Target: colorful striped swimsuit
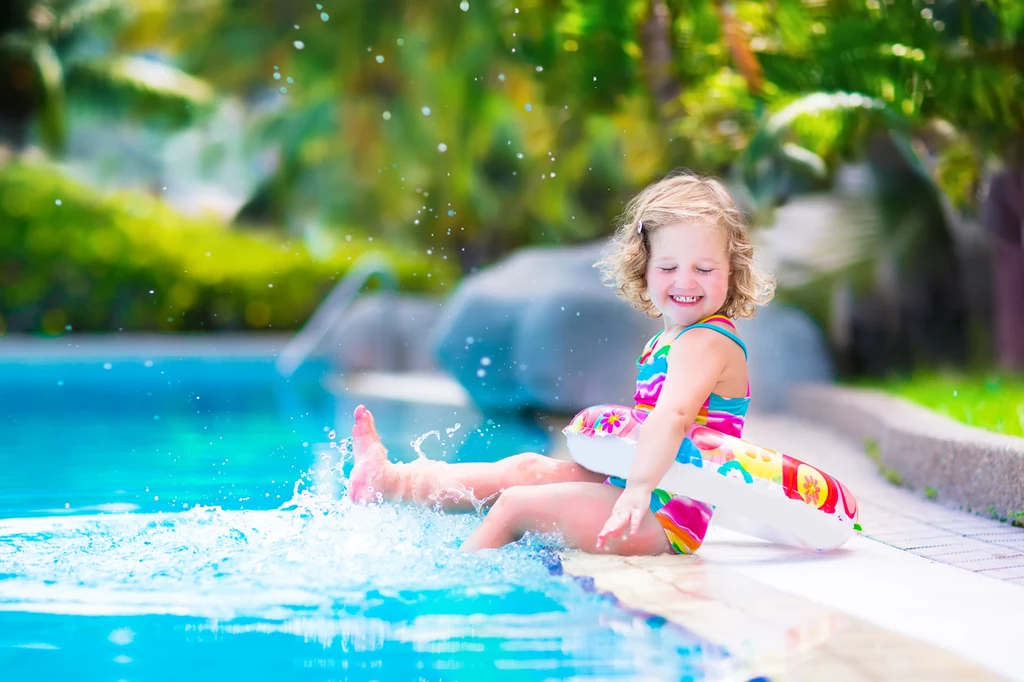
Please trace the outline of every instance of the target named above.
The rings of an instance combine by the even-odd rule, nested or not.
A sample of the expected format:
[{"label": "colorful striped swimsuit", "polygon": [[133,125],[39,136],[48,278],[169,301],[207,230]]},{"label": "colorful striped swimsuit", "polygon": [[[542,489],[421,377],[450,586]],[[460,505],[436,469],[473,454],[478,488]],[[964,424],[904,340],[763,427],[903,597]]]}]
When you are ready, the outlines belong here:
[{"label": "colorful striped swimsuit", "polygon": [[[651,495],[650,508],[664,529],[674,552],[687,554],[695,552],[703,541],[714,510],[711,506],[683,496],[675,496],[657,488]],[[657,348],[657,343],[663,332],[659,332],[647,344],[637,362],[638,374],[634,399],[636,406],[634,414],[641,423],[657,403],[668,369],[668,357],[671,341]],[[737,438],[741,437],[750,396],[748,383],[747,396],[742,398],[727,398],[711,393],[695,419],[696,423]],[[692,329],[705,328],[721,333],[736,342],[747,357],[747,348],[735,334],[735,326],[726,316],[714,315],[682,329],[675,338]],[[689,438],[684,438],[676,457],[677,461],[690,462],[692,453],[700,456],[696,446]],[[625,480],[611,476],[607,482],[625,488]],[[709,322],[726,323],[733,331]]]}]

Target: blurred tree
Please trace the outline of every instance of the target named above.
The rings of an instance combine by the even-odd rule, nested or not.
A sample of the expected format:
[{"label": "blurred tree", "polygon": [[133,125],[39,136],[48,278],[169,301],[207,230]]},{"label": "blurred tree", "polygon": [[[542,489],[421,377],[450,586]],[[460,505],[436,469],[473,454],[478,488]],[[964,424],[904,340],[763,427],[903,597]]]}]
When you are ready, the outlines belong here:
[{"label": "blurred tree", "polygon": [[[793,100],[780,111],[766,118],[743,155],[742,174],[762,210],[784,199],[794,167],[823,178],[842,163],[867,159],[876,171],[883,211],[879,230],[862,222],[863,229],[874,232],[875,244],[852,256],[840,277],[865,284],[863,291],[880,291],[887,270],[876,267],[882,255],[896,263],[903,307],[888,332],[906,344],[917,334],[933,349],[948,341],[963,350],[973,319],[975,327],[987,317],[988,293],[982,231],[978,218],[983,211],[993,224],[991,230],[1020,250],[1021,226],[1013,211],[987,209],[1014,205],[1011,193],[1020,189],[1019,181],[993,184],[994,191],[984,192],[987,167],[1020,168],[1008,151],[1019,147],[1024,119],[1024,8],[1018,3],[941,0],[902,2],[870,0],[866,2],[777,0],[771,21],[758,26],[757,55],[767,81]],[[1019,274],[996,277],[997,286],[1024,287],[1024,258],[1004,258],[1005,266]],[[997,317],[1003,327],[1024,331],[1024,305],[1006,305]],[[1010,301],[1009,291],[996,294],[996,301]],[[1004,346],[1014,334],[1001,335]],[[917,320],[918,329],[907,329]]]},{"label": "blurred tree", "polygon": [[175,126],[188,125],[213,102],[213,90],[205,83],[157,59],[122,54],[115,49],[114,37],[118,31],[134,26],[135,14],[128,0],[5,0],[0,6],[0,139],[19,151],[28,145],[33,124],[38,125],[38,133],[43,144],[52,151],[60,151],[65,141],[68,101],[96,103],[104,113],[144,115],[149,123],[163,122]]}]

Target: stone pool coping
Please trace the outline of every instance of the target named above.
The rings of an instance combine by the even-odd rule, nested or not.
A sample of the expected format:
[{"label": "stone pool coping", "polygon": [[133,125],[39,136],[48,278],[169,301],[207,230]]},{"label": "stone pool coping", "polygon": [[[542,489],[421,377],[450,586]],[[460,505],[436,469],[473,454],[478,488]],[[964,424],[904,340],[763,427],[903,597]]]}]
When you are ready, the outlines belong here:
[{"label": "stone pool coping", "polygon": [[835,385],[800,385],[790,392],[789,411],[804,419],[824,425],[864,444],[887,477],[941,501],[957,505],[969,511],[1003,519],[1013,519],[1024,514],[1024,439],[1004,435],[965,425],[904,399],[875,390],[844,387]]},{"label": "stone pool coping", "polygon": [[618,604],[641,615],[661,618],[676,623],[691,633],[728,651],[732,668],[714,679],[731,680],[798,680],[829,679],[857,682],[917,679],[933,681],[996,680],[1001,677],[944,648],[895,631],[808,598],[772,586],[724,566],[722,559],[707,561],[698,555],[688,556],[621,557],[568,552],[562,558],[562,571],[585,581],[586,586],[613,597]]}]

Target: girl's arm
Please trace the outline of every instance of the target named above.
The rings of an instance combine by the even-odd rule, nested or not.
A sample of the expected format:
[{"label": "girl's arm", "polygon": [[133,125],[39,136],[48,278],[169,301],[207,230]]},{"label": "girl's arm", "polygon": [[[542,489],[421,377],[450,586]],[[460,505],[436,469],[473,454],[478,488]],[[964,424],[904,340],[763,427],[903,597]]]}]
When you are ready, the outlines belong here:
[{"label": "girl's arm", "polygon": [[597,546],[601,547],[608,538],[618,536],[628,527],[631,536],[637,532],[644,513],[649,507],[650,495],[673,464],[679,448],[698,412],[719,382],[727,364],[731,341],[710,330],[695,329],[684,334],[672,343],[668,358],[668,372],[655,407],[648,416],[641,429],[633,464],[624,490],[598,537]]}]

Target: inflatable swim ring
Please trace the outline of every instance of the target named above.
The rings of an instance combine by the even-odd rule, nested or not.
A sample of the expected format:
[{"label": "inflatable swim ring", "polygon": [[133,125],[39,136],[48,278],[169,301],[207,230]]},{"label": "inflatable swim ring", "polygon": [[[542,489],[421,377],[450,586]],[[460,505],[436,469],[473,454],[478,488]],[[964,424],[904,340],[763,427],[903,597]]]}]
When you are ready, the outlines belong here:
[{"label": "inflatable swim ring", "polygon": [[[695,423],[690,428],[669,471],[658,487],[672,494],[685,496],[714,506],[713,522],[724,527],[775,543],[819,550],[838,548],[860,530],[857,501],[845,486],[829,474],[794,458]],[[646,416],[646,411],[615,405],[601,405],[582,410],[563,431],[571,456],[580,465],[592,471],[625,479],[631,470],[638,435]]]}]

